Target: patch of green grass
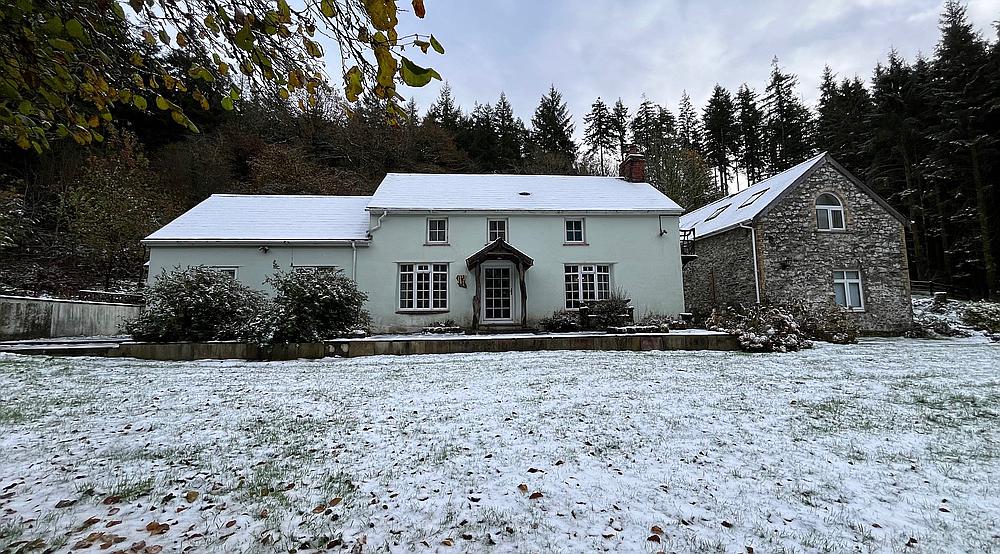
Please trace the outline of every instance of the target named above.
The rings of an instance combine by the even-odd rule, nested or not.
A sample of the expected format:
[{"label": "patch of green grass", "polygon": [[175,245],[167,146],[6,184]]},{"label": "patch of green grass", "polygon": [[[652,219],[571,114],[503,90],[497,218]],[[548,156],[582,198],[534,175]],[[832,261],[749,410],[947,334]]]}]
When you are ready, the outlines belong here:
[{"label": "patch of green grass", "polygon": [[10,405],[5,402],[0,407],[0,425],[15,425],[27,422],[32,419],[29,414],[22,410],[17,406]]},{"label": "patch of green grass", "polygon": [[24,524],[7,521],[5,522],[0,522],[0,547],[5,547],[23,535],[25,529]]},{"label": "patch of green grass", "polygon": [[116,496],[121,498],[125,502],[129,502],[150,494],[154,486],[154,480],[149,477],[138,477],[127,475],[121,475],[101,487],[101,492],[105,492],[110,496]]},{"label": "patch of green grass", "polygon": [[351,475],[343,471],[329,472],[324,476],[320,488],[323,492],[326,498],[341,497],[347,499],[358,489],[353,481]]},{"label": "patch of green grass", "polygon": [[236,487],[238,497],[244,500],[254,501],[269,500],[286,508],[290,506],[291,502],[284,490],[287,483],[297,481],[292,476],[292,472],[288,467],[279,465],[270,460],[265,463],[254,466],[249,477],[241,480]]}]

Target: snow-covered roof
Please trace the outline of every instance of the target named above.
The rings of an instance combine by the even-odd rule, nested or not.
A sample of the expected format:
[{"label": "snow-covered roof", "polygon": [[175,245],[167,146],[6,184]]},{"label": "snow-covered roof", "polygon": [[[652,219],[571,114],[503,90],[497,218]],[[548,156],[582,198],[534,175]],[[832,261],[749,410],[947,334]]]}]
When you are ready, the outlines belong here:
[{"label": "snow-covered roof", "polygon": [[389,173],[381,183],[368,206],[371,210],[414,211],[582,212],[617,212],[679,214],[683,211],[675,202],[648,183],[632,183],[616,177],[478,174],[433,174]]},{"label": "snow-covered roof", "polygon": [[679,225],[681,230],[694,230],[696,239],[702,238],[732,229],[753,219],[762,212],[816,167],[830,159],[825,152],[747,188],[694,210],[681,216]]},{"label": "snow-covered roof", "polygon": [[365,209],[372,196],[252,195],[216,194],[203,201],[145,239],[145,243],[172,242],[318,242],[368,239],[369,214]]}]

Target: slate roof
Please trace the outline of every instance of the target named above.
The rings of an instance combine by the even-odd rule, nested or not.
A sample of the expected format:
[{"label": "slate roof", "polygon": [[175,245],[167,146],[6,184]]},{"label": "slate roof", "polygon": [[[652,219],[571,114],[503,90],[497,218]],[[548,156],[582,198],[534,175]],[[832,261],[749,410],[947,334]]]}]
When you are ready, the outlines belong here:
[{"label": "slate roof", "polygon": [[381,183],[368,206],[370,210],[451,212],[588,212],[680,214],[683,210],[675,202],[647,183],[633,183],[617,177],[473,174],[427,174],[389,173]]},{"label": "slate roof", "polygon": [[695,238],[698,239],[729,230],[751,220],[761,213],[784,192],[790,188],[827,158],[827,153],[822,153],[782,172],[742,190],[685,214],[681,217],[679,226],[681,230],[695,229]]},{"label": "slate roof", "polygon": [[731,230],[764,214],[788,192],[806,179],[816,170],[828,164],[838,171],[856,186],[871,197],[891,215],[905,226],[909,226],[909,220],[897,211],[875,192],[832,158],[828,153],[824,152],[791,168],[738,192],[694,210],[681,216],[678,227],[683,231],[694,229],[696,240]]},{"label": "slate roof", "polygon": [[370,215],[365,209],[371,196],[251,195],[215,194],[211,196],[146,238],[143,242],[149,244],[178,241],[233,242],[291,242],[367,240]]}]

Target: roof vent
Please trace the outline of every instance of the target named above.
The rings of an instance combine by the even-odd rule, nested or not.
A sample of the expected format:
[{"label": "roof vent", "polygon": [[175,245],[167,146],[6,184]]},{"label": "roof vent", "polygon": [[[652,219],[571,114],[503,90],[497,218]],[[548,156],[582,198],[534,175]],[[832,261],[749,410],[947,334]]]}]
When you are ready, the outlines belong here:
[{"label": "roof vent", "polygon": [[522,196],[527,196],[531,195],[531,193],[526,191],[522,191],[518,193],[518,194]]}]

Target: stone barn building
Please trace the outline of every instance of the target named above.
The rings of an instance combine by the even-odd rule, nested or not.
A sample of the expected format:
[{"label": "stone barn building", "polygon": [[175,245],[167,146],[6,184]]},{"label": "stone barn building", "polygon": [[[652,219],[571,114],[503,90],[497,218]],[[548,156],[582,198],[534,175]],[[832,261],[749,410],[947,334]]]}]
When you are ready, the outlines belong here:
[{"label": "stone barn building", "polygon": [[861,181],[824,153],[748,188],[685,214],[679,222],[686,263],[682,269],[687,310],[703,314],[718,306],[758,303],[798,306],[818,314],[836,304],[848,310],[862,332],[897,335],[913,326],[905,235],[907,220]]}]

